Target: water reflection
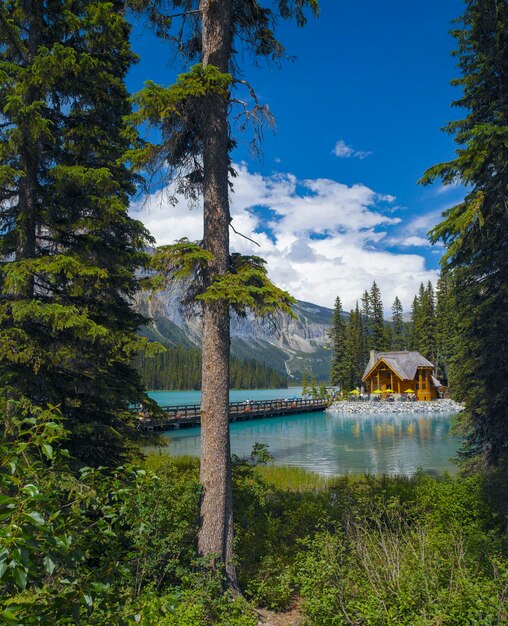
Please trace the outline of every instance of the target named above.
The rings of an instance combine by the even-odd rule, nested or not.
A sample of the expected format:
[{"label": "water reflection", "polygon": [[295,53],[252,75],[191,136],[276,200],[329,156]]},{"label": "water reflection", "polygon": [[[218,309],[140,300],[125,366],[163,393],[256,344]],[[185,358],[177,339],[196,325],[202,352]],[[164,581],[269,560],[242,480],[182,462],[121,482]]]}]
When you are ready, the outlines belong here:
[{"label": "water reflection", "polygon": [[[381,415],[341,416],[323,413],[311,413],[286,417],[231,424],[232,451],[239,456],[248,456],[255,442],[267,443],[276,464],[299,466],[327,475],[368,472],[375,474],[398,474],[411,475],[420,467],[429,472],[454,471],[455,467],[450,460],[455,454],[459,446],[459,438],[450,435],[450,416]],[[199,455],[199,428],[168,432],[169,452],[176,455]]]}]

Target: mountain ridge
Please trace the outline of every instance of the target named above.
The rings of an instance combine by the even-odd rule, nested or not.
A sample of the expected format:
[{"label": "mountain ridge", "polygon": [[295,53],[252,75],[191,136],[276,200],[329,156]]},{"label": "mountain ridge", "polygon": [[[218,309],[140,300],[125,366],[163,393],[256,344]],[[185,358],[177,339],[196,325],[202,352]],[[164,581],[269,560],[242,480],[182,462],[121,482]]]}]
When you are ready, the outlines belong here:
[{"label": "mountain ridge", "polygon": [[[290,383],[300,383],[305,372],[320,381],[328,381],[331,358],[331,352],[328,348],[328,331],[330,327],[333,313],[332,309],[304,301],[297,301],[293,308],[298,319],[293,319],[290,315],[279,313],[268,320],[256,319],[251,313],[244,317],[233,314],[231,320],[231,351],[234,356],[243,359],[253,359],[268,365],[281,374],[286,374]],[[140,331],[151,340],[158,341],[167,346],[200,347],[201,341],[201,318],[198,307],[192,308],[181,305],[182,291],[176,288],[169,291],[162,291],[148,298],[145,294],[139,293],[135,304],[137,309],[152,321]]]}]

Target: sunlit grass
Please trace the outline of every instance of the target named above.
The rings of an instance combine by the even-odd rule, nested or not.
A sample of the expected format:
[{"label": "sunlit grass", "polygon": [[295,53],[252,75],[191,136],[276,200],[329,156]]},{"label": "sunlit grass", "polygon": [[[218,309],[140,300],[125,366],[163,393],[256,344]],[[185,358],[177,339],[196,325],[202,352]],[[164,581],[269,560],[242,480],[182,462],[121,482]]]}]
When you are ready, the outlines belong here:
[{"label": "sunlit grass", "polygon": [[190,471],[199,468],[199,457],[187,455],[181,456],[171,456],[166,453],[151,453],[146,456],[145,463],[145,468],[156,473],[157,471],[170,463],[182,471]]},{"label": "sunlit grass", "polygon": [[[259,465],[256,469],[267,482],[282,490],[297,492],[322,490],[332,485],[336,478],[322,475],[299,467],[291,466],[265,465]],[[176,466],[180,471],[188,471],[193,470],[199,467],[199,457],[187,455],[183,456],[170,456],[166,454],[151,453],[147,455],[145,462],[146,469],[156,472],[166,464],[170,463]]]},{"label": "sunlit grass", "polygon": [[307,491],[316,491],[328,488],[333,481],[333,478],[309,471],[301,467],[269,465],[264,466],[260,465],[257,470],[265,480],[281,490],[298,492]]}]

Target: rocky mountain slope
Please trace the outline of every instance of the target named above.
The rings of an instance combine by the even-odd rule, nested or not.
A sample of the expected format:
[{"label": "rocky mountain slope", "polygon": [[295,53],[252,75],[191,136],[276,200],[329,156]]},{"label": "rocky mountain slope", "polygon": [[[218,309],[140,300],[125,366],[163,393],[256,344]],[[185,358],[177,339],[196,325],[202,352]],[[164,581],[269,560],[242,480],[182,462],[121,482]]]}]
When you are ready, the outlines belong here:
[{"label": "rocky mountain slope", "polygon": [[[299,383],[305,371],[323,381],[328,379],[331,354],[327,346],[328,341],[327,332],[331,323],[333,310],[306,302],[298,301],[294,308],[297,320],[287,315],[278,315],[274,320],[257,320],[250,316],[242,318],[235,315],[231,321],[232,341],[232,351],[235,356],[246,359],[256,359],[287,375],[290,383]],[[144,334],[167,345],[200,346],[201,338],[201,322],[199,311],[187,309],[181,305],[179,292],[175,291],[162,292],[148,299],[140,293],[137,304],[139,310],[153,321],[143,330]]]}]

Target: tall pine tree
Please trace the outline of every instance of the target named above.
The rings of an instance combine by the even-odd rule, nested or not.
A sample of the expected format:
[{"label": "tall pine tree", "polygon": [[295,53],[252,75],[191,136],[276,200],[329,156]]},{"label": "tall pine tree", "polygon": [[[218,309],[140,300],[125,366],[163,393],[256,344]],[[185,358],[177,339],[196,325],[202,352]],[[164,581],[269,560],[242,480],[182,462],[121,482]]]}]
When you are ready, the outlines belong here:
[{"label": "tall pine tree", "polygon": [[420,322],[418,341],[418,349],[421,354],[434,363],[436,360],[436,323],[435,300],[434,290],[430,280],[421,294],[419,306],[419,324]]},{"label": "tall pine tree", "polygon": [[128,405],[142,397],[141,381],[130,365],[131,356],[145,344],[135,333],[142,319],[131,309],[129,300],[137,288],[135,269],[143,263],[147,234],[141,224],[128,217],[127,206],[134,187],[132,176],[120,160],[128,148],[123,117],[131,110],[123,79],[134,59],[128,43],[129,31],[121,2],[7,0],[0,8],[0,243],[1,275],[0,385],[5,400],[38,406],[58,405],[72,434],[71,451],[86,463],[118,462],[126,452],[123,434],[131,420]]},{"label": "tall pine tree", "polygon": [[371,345],[373,350],[381,351],[386,349],[386,341],[385,330],[384,313],[380,290],[376,282],[374,280],[369,295],[371,315]]},{"label": "tall pine tree", "polygon": [[457,314],[457,309],[455,301],[455,291],[452,271],[443,270],[437,283],[436,296],[436,348],[438,372],[439,377],[446,386],[450,387],[450,392],[454,394],[456,368],[459,364],[457,360],[458,348],[461,341],[461,335],[459,331],[460,321]]},{"label": "tall pine tree", "polygon": [[[179,78],[177,84],[165,89],[150,82],[137,99],[139,110],[136,121],[155,125],[160,132],[161,142],[157,145],[142,146],[132,154],[133,162],[142,169],[150,165],[165,173],[167,182],[176,182],[178,189],[195,199],[202,194],[204,234],[202,242],[184,250],[177,248],[166,250],[165,258],[176,262],[178,268],[195,269],[201,280],[197,292],[202,305],[203,324],[202,353],[201,459],[200,476],[203,487],[199,549],[202,555],[214,555],[213,566],[223,570],[231,587],[236,588],[236,576],[233,561],[233,512],[228,405],[230,331],[230,307],[254,309],[257,313],[266,314],[280,306],[288,311],[290,300],[287,295],[270,285],[261,259],[230,255],[229,239],[231,217],[229,207],[230,182],[232,177],[230,153],[235,145],[230,114],[235,105],[241,105],[236,119],[241,119],[240,128],[245,128],[245,120],[258,120],[266,116],[267,108],[259,105],[253,90],[245,81],[239,67],[241,53],[268,60],[282,58],[284,51],[273,30],[277,19],[294,20],[300,27],[305,24],[307,11],[318,13],[317,0],[297,0],[269,3],[256,0],[249,2],[233,0],[131,0],[129,4],[145,13],[157,32],[167,40],[174,40],[184,63],[197,63]],[[255,102],[250,110],[236,94],[246,87],[249,99]]]},{"label": "tall pine tree", "polygon": [[332,352],[330,379],[331,384],[345,388],[348,381],[348,374],[345,366],[346,344],[346,322],[343,315],[341,300],[339,296],[337,296],[334,307],[332,320],[332,324],[329,334]]},{"label": "tall pine tree", "polygon": [[362,323],[365,340],[365,347],[367,354],[372,348],[373,324],[372,315],[371,300],[370,295],[368,290],[365,290],[361,298],[361,309]]},{"label": "tall pine tree", "polygon": [[452,83],[462,88],[461,97],[454,104],[467,112],[465,118],[448,124],[448,131],[454,134],[458,146],[455,160],[429,168],[422,179],[424,185],[439,177],[446,185],[459,181],[469,188],[464,201],[446,211],[441,222],[432,232],[432,239],[443,241],[447,249],[443,262],[444,266],[453,268],[456,283],[455,301],[461,325],[460,366],[456,382],[457,391],[466,402],[466,411],[461,418],[469,427],[467,454],[479,457],[490,464],[499,464],[508,460],[508,384],[508,331],[508,88],[508,2],[498,0],[468,0],[461,25],[453,32],[458,44],[456,55],[462,76]]},{"label": "tall pine tree", "polygon": [[392,308],[392,344],[391,349],[395,351],[402,351],[406,349],[406,344],[405,331],[403,319],[403,308],[398,296],[396,296],[393,303]]},{"label": "tall pine tree", "polygon": [[363,318],[357,301],[355,309],[350,310],[346,333],[347,340],[346,343],[346,350],[344,356],[344,371],[346,375],[347,373],[345,386],[346,390],[351,390],[361,385],[361,381],[365,366],[367,362],[365,346],[366,342],[363,323]]}]

